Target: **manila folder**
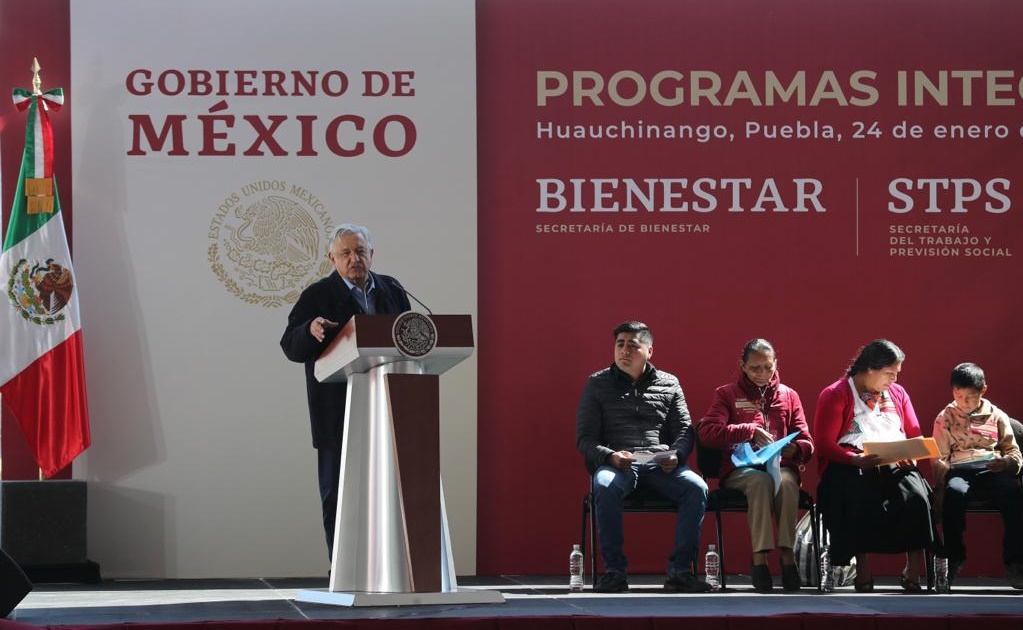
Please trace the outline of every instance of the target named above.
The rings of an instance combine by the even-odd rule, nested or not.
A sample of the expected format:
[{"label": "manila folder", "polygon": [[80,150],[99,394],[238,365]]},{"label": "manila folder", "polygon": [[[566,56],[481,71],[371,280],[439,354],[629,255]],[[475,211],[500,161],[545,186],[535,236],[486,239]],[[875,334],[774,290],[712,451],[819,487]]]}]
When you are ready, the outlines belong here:
[{"label": "manila folder", "polygon": [[886,442],[863,442],[863,452],[868,455],[875,454],[882,458],[882,464],[887,464],[905,460],[931,459],[939,457],[939,452],[935,440],[929,437],[918,437],[909,439]]}]

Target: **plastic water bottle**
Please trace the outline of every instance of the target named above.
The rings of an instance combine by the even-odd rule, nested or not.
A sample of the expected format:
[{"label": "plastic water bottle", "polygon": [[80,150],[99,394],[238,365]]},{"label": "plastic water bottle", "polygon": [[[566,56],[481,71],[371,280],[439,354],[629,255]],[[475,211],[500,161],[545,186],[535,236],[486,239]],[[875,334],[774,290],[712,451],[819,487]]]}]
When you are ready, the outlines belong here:
[{"label": "plastic water bottle", "polygon": [[821,592],[828,593],[833,593],[835,588],[834,572],[831,564],[830,551],[829,545],[825,544],[822,546],[820,558],[821,582]]},{"label": "plastic water bottle", "polygon": [[705,557],[705,573],[706,581],[712,588],[712,590],[720,590],[720,558],[718,553],[714,544],[709,544],[707,550]]},{"label": "plastic water bottle", "polygon": [[584,591],[583,571],[584,557],[579,544],[574,544],[570,554],[569,563],[570,572],[569,587],[569,592],[580,592]]},{"label": "plastic water bottle", "polygon": [[935,591],[940,594],[945,594],[950,593],[950,586],[948,572],[948,559],[941,557],[934,557],[935,581]]}]

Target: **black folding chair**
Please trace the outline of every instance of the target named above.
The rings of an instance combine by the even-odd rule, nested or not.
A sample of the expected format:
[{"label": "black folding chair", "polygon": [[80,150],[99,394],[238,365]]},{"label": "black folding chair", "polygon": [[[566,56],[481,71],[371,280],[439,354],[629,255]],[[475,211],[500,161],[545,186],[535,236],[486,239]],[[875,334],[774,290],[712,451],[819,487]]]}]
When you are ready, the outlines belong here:
[{"label": "black folding chair", "polygon": [[[662,497],[653,491],[643,488],[639,488],[623,501],[623,513],[676,513],[678,509],[678,504]],[[592,489],[583,497],[582,508],[581,547],[589,558],[591,583],[595,583],[597,560],[595,550],[597,533],[596,526],[596,520],[593,514],[593,496]]]},{"label": "black folding chair", "polygon": [[[726,588],[725,557],[725,549],[721,517],[722,513],[748,513],[748,503],[744,494],[740,490],[720,487],[709,491],[707,511],[714,513],[717,539],[717,547],[720,558],[721,570],[721,588]],[[696,449],[697,453],[697,465],[704,479],[718,479],[720,473],[722,452],[718,449],[706,447],[697,439]],[[820,567],[818,534],[819,530],[819,518],[813,498],[807,491],[800,488],[799,508],[809,512],[813,528],[811,553],[816,560],[818,580],[818,590],[820,590]]]}]

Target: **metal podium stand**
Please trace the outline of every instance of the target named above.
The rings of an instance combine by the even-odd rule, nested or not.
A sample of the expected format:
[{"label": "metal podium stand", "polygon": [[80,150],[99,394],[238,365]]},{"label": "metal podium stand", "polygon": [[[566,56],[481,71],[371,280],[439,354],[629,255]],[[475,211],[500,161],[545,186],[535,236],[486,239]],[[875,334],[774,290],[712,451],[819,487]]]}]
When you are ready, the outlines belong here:
[{"label": "metal podium stand", "polygon": [[352,318],[316,362],[315,375],[320,382],[348,381],[338,503],[329,589],[300,591],[298,601],[350,606],[502,603],[505,597],[495,590],[458,589],[439,469],[439,375],[473,354],[471,319],[468,315],[426,315],[412,311],[397,315],[359,315]]}]

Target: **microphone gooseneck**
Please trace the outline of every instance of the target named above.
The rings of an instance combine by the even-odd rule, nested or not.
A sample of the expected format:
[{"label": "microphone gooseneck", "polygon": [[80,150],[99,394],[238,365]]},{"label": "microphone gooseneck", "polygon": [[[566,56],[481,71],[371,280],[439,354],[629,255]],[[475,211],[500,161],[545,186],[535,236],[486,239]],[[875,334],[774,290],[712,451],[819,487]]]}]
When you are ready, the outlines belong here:
[{"label": "microphone gooseneck", "polygon": [[425,309],[429,315],[433,315],[432,310],[424,303],[408,291],[400,282],[396,282],[397,286],[404,292],[407,297],[414,301]]}]

